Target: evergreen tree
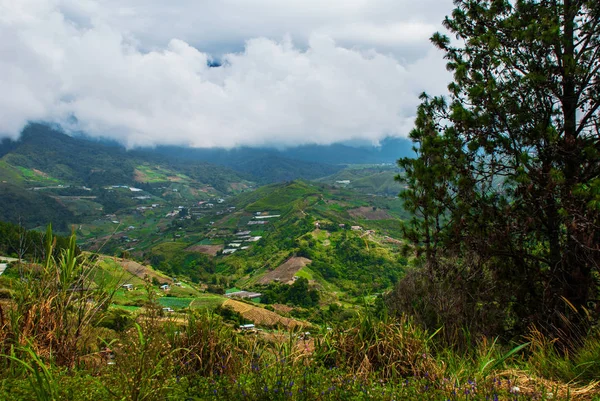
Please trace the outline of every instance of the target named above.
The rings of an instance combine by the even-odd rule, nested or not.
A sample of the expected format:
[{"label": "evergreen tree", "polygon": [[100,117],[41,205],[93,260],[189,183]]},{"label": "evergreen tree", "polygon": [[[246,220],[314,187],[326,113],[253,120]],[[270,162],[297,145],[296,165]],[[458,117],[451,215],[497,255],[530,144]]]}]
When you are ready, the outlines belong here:
[{"label": "evergreen tree", "polygon": [[522,331],[532,324],[565,338],[573,338],[585,331],[588,314],[597,318],[600,311],[592,302],[597,296],[600,249],[600,3],[596,0],[517,0],[455,0],[456,9],[443,23],[458,41],[438,33],[432,37],[433,44],[445,52],[448,68],[454,75],[447,98],[423,95],[415,127],[411,134],[418,155],[416,159],[401,159],[398,164],[406,170],[402,179],[408,187],[402,195],[406,206],[416,217],[405,226],[405,233],[423,255],[431,278],[435,279],[449,264],[441,261],[455,260],[454,267],[469,265],[469,280],[493,279],[496,284],[492,300],[502,305],[506,313],[504,327]]}]

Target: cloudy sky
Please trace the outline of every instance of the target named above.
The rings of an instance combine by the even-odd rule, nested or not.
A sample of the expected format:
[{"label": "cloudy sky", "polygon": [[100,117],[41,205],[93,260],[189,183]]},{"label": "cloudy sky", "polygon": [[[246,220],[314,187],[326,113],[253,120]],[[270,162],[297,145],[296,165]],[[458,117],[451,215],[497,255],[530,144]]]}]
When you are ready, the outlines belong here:
[{"label": "cloudy sky", "polygon": [[130,147],[163,144],[178,144],[200,147],[323,144],[356,139],[374,143],[387,136],[406,136],[412,125],[419,94],[424,91],[434,94],[443,93],[450,78],[441,55],[427,40],[433,32],[441,30],[441,21],[452,9],[452,0],[38,0],[0,0],[0,137],[16,137],[28,121],[46,121],[61,124],[66,130],[82,130],[91,135],[115,139]]}]

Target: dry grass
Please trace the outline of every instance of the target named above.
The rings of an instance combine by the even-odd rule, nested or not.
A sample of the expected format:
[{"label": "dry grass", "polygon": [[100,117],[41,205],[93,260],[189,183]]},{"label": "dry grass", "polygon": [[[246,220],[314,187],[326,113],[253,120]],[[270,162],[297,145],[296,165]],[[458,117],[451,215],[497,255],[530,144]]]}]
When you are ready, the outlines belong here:
[{"label": "dry grass", "polygon": [[275,326],[279,325],[288,328],[306,327],[311,326],[306,322],[304,322],[294,319],[283,317],[274,312],[238,301],[229,299],[223,303],[223,307],[228,307],[239,313],[245,319],[252,321],[256,324],[268,326]]},{"label": "dry grass", "polygon": [[112,258],[128,272],[133,275],[134,275],[143,280],[148,279],[153,280],[151,279],[155,278],[161,282],[167,282],[172,283],[172,279],[158,273],[150,267],[131,260],[119,258]]},{"label": "dry grass", "polygon": [[301,269],[308,264],[312,262],[311,260],[303,257],[291,257],[282,264],[275,269],[269,272],[259,279],[257,283],[260,284],[268,284],[274,281],[285,283],[292,283],[295,274]]},{"label": "dry grass", "polygon": [[361,316],[346,330],[337,329],[318,339],[315,345],[315,356],[327,363],[346,368],[355,373],[365,377],[375,373],[386,379],[411,376],[422,377],[426,376],[432,378],[439,376],[441,369],[429,352],[428,345],[428,340],[425,333],[403,317],[399,322],[385,321],[369,316]]},{"label": "dry grass", "polygon": [[530,372],[514,369],[510,369],[496,373],[496,377],[503,379],[506,383],[509,379],[512,387],[518,388],[518,393],[524,396],[535,397],[539,396],[542,388],[546,395],[546,399],[569,400],[578,401],[597,400],[600,395],[600,381],[595,381],[586,385],[580,385],[565,383],[534,376]]}]

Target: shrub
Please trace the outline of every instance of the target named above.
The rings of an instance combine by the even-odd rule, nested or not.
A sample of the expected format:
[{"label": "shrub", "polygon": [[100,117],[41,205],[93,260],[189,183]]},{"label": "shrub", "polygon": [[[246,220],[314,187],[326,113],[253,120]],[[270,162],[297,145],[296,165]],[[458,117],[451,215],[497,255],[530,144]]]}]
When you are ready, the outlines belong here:
[{"label": "shrub", "polygon": [[315,339],[315,346],[314,357],[326,366],[334,366],[348,369],[356,374],[368,375],[374,373],[386,379],[410,376],[433,376],[437,374],[437,367],[433,358],[431,357],[426,333],[405,316],[397,321],[390,319],[380,319],[367,314],[361,314],[349,324],[349,328],[344,330],[339,328],[329,331],[321,338]]},{"label": "shrub", "polygon": [[443,261],[438,264],[444,267],[434,272],[425,266],[408,270],[406,274],[397,284],[392,292],[386,296],[385,302],[391,315],[397,316],[408,315],[412,317],[414,322],[430,332],[443,328],[439,336],[444,340],[446,345],[468,348],[472,346],[471,339],[483,336],[494,337],[500,332],[510,336],[510,305],[507,299],[510,295],[499,293],[498,285],[493,279],[480,270],[472,270],[467,262]]}]

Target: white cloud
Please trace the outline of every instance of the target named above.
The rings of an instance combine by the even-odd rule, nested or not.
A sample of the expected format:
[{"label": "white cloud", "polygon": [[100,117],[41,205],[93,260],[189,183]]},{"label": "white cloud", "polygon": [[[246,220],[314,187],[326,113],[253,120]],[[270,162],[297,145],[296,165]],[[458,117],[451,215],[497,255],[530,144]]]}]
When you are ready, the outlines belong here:
[{"label": "white cloud", "polygon": [[[284,10],[276,0],[253,1],[256,11],[247,7],[248,2],[228,0],[231,12],[217,6],[204,4],[208,15],[224,17],[227,27],[236,31],[235,21],[250,21],[243,14],[271,10],[263,30],[255,21],[238,24],[236,40],[247,39],[240,52],[223,54],[223,67],[211,68],[206,63],[212,56],[192,46],[188,30],[193,30],[189,23],[179,30],[182,39],[171,39],[162,46],[161,39],[147,40],[145,36],[157,35],[166,38],[168,30],[161,25],[154,32],[150,27],[161,7],[147,7],[154,12],[139,13],[140,3],[80,1],[0,0],[0,135],[15,137],[27,121],[38,120],[58,122],[94,135],[117,139],[129,146],[161,144],[187,144],[198,147],[276,144],[327,143],[351,139],[377,141],[387,135],[406,135],[411,127],[418,94],[424,90],[436,93],[441,92],[449,79],[440,54],[429,45],[418,57],[404,58],[386,51],[393,46],[413,46],[427,37],[435,26],[424,21],[375,23],[357,21],[355,17],[366,10],[366,1],[331,1],[327,6],[317,1],[288,1]],[[275,36],[270,35],[268,22],[281,18],[284,13],[304,13],[310,27],[304,31],[306,42],[294,40],[300,32],[291,24],[288,37],[280,25],[273,22],[270,27]],[[188,10],[170,4],[164,19],[172,21],[187,12],[193,13],[202,2],[193,2]],[[127,17],[133,20],[128,26],[123,22]],[[386,0],[378,0],[383,4],[393,5]]]}]

